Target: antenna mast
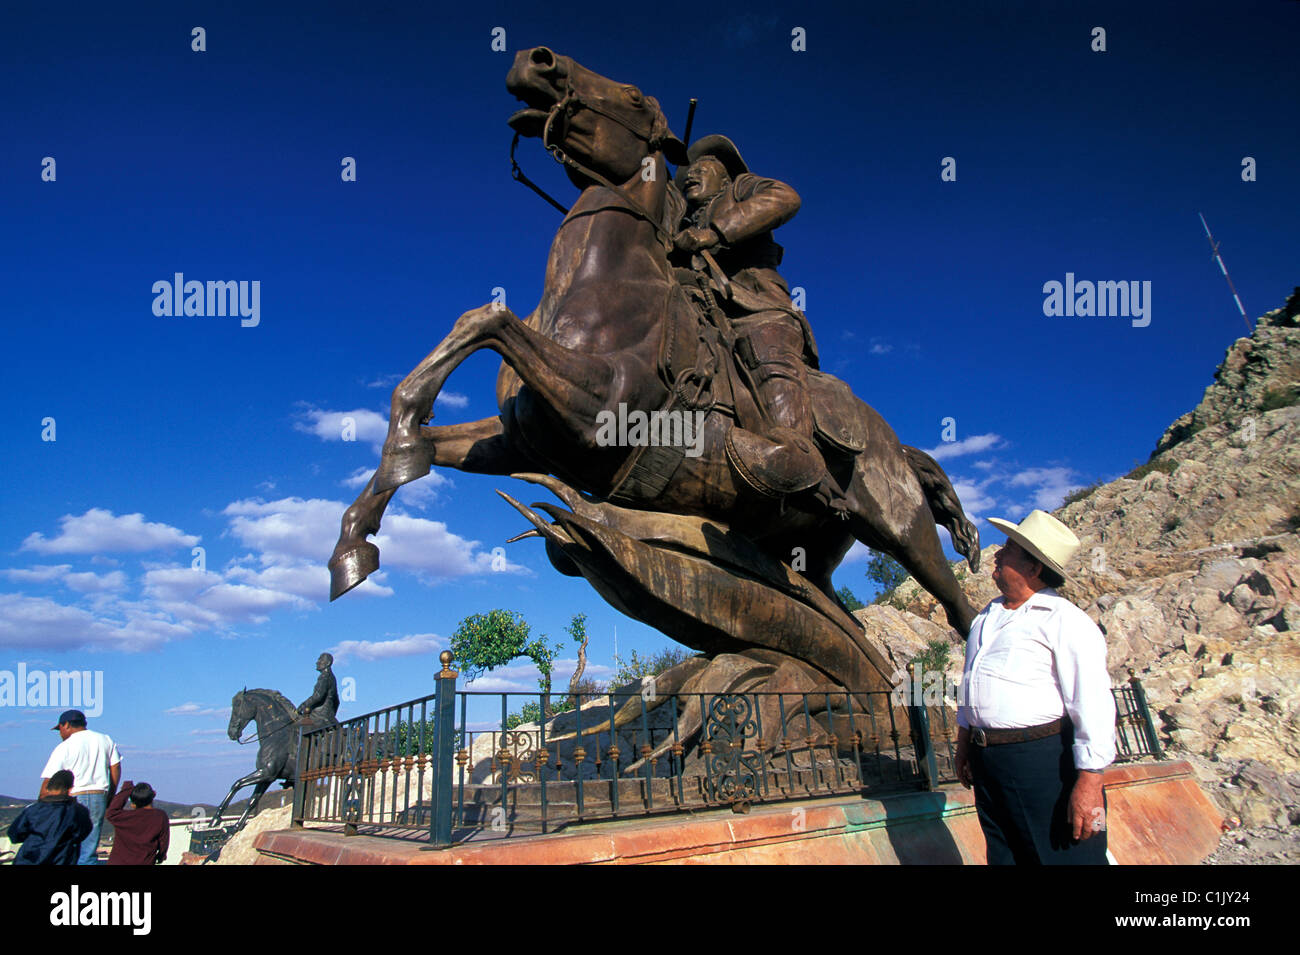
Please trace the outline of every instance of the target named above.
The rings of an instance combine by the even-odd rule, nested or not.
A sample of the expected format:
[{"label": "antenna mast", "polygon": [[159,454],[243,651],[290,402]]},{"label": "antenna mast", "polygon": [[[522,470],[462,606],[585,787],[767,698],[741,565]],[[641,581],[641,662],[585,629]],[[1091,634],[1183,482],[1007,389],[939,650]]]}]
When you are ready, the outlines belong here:
[{"label": "antenna mast", "polygon": [[1216,243],[1202,214],[1198,213],[1205,231],[1212,250],[1212,257],[1218,264],[1228,284],[1238,308],[1247,327],[1248,333],[1253,331],[1246,312],[1224,263],[1218,251],[1219,243]]}]

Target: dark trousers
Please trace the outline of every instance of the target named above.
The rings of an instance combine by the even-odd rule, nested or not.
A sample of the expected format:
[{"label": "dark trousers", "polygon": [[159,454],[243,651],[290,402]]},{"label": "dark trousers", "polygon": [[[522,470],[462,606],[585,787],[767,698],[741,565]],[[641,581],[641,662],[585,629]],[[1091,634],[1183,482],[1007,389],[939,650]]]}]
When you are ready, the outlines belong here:
[{"label": "dark trousers", "polygon": [[978,816],[986,840],[989,865],[1106,865],[1106,830],[1094,831],[1088,840],[1072,841],[1067,806],[1076,776],[1071,748],[1072,735],[1068,733],[1033,741],[984,747],[970,745],[970,758]]}]

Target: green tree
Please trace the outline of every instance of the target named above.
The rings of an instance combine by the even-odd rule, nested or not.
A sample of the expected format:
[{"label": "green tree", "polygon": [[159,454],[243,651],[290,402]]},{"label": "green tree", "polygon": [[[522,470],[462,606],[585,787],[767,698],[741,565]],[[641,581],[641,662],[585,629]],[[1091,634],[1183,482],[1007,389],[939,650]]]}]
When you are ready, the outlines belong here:
[{"label": "green tree", "polygon": [[859,600],[849,587],[845,586],[836,591],[837,596],[847,609],[851,612],[863,609],[865,605]]},{"label": "green tree", "polygon": [[495,609],[485,614],[474,614],[462,620],[450,639],[450,649],[461,666],[468,682],[489,671],[522,657],[533,661],[540,673],[539,683],[548,713],[552,712],[549,702],[554,657],[559,648],[548,646],[544,636],[533,638],[528,624],[518,612]]},{"label": "green tree", "polygon": [[582,677],[587,664],[586,654],[589,638],[586,627],[586,615],[580,613],[573,616],[567,630],[574,642],[579,644],[577,665],[569,683],[569,693],[567,702],[573,706],[576,702],[576,696],[581,687],[585,686]]},{"label": "green tree", "polygon": [[889,555],[882,552],[872,551],[872,555],[867,564],[866,577],[881,588],[875,602],[880,603],[906,579],[908,574],[905,568]]}]

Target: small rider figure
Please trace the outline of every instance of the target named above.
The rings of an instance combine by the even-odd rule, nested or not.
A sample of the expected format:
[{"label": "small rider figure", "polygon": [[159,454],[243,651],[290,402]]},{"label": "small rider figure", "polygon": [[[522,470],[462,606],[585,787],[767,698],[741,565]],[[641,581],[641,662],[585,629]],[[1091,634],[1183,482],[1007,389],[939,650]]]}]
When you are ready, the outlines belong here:
[{"label": "small rider figure", "polygon": [[312,695],[296,708],[303,721],[326,725],[337,722],[336,715],[339,704],[339,697],[336,680],[332,672],[333,656],[328,653],[321,653],[316,663],[316,668],[319,672]]}]

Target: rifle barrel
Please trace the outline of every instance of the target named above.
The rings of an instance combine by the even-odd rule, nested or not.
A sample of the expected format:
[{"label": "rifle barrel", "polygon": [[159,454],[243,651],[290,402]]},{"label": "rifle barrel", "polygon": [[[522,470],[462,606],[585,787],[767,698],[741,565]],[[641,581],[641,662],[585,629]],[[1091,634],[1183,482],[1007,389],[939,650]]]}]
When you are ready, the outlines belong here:
[{"label": "rifle barrel", "polygon": [[697,98],[691,98],[689,101],[688,115],[685,128],[683,141],[685,145],[690,146],[690,139],[695,113],[698,103]]}]

